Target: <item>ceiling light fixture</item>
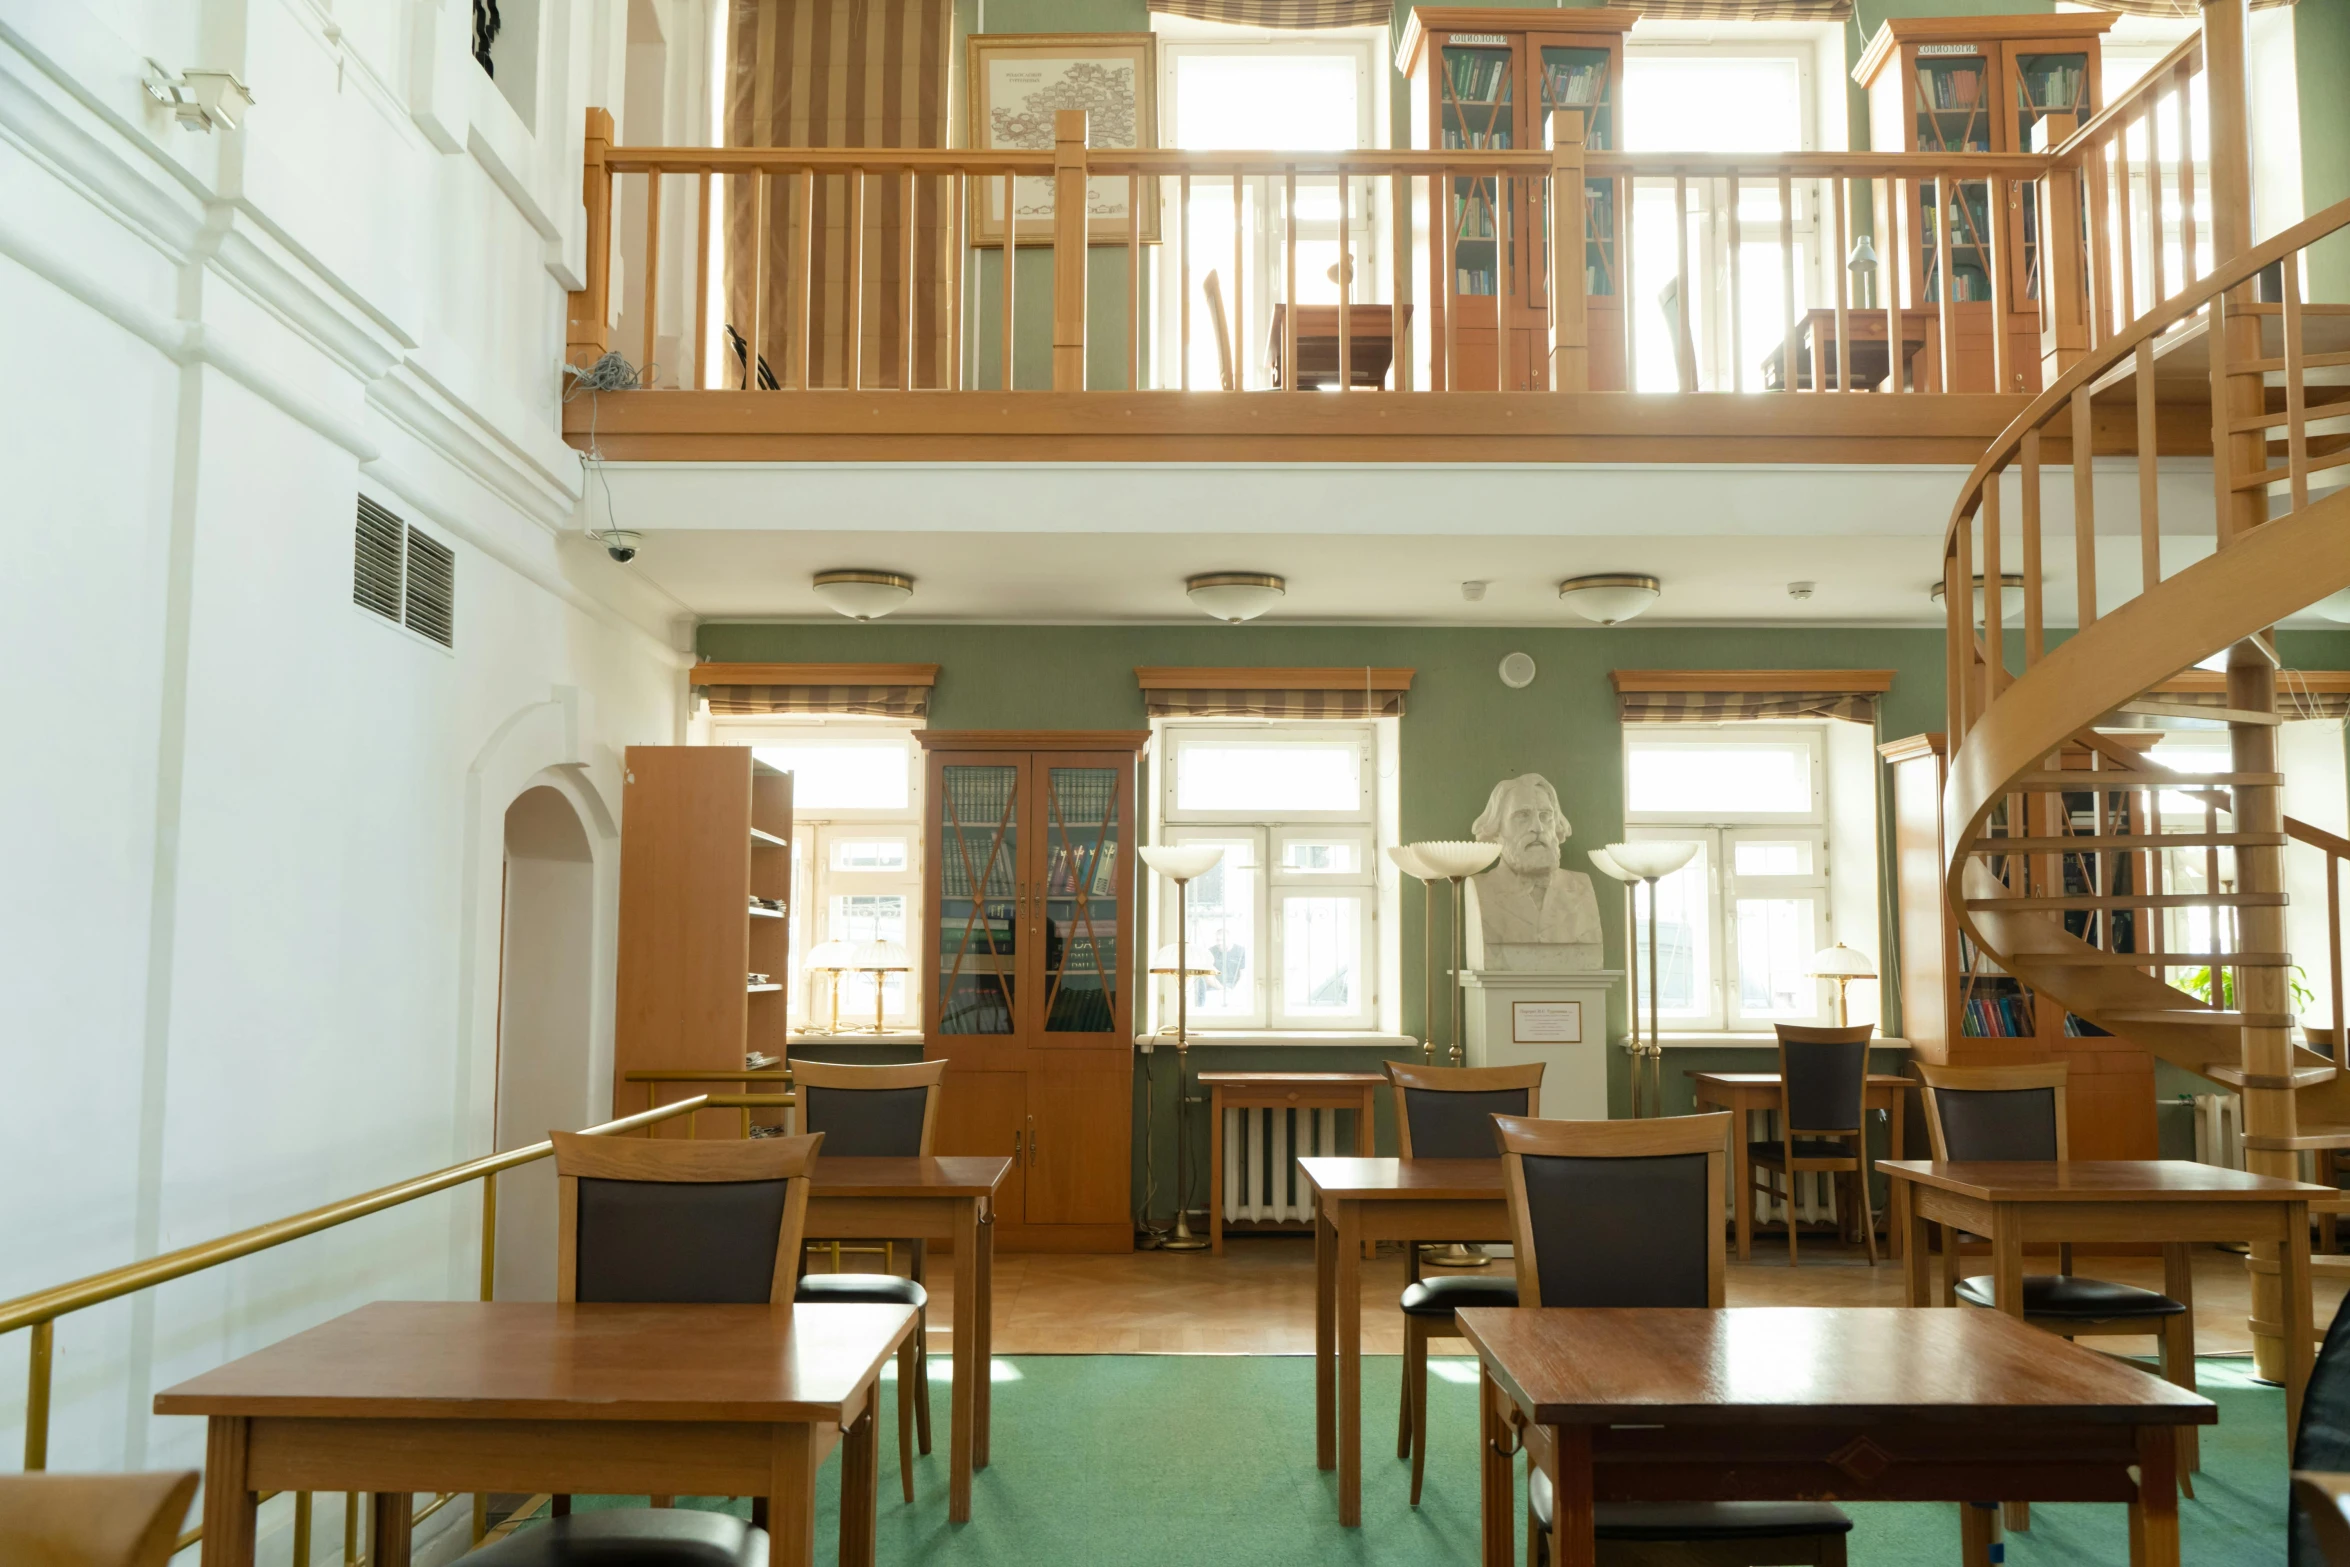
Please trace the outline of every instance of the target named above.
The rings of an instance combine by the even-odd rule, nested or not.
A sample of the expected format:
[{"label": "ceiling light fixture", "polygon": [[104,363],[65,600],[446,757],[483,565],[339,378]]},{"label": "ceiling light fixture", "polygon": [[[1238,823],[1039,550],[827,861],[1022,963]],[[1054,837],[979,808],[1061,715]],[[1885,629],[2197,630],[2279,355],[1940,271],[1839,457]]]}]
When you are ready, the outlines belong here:
[{"label": "ceiling light fixture", "polygon": [[1611,573],[1580,576],[1560,582],[1558,589],[1559,598],[1582,617],[1610,627],[1640,615],[1660,596],[1661,584],[1657,577],[1640,574]]},{"label": "ceiling light fixture", "polygon": [[1285,596],[1286,584],[1284,577],[1264,573],[1220,572],[1195,575],[1186,579],[1185,588],[1192,603],[1210,616],[1231,623],[1246,622],[1266,612]]},{"label": "ceiling light fixture", "polygon": [[907,602],[913,594],[914,580],[908,575],[874,569],[838,569],[815,573],[811,583],[818,597],[830,608],[843,616],[860,621],[871,621],[887,615]]},{"label": "ceiling light fixture", "polygon": [[[2006,573],[2001,575],[2001,623],[2012,621],[2022,612],[2026,580],[2022,574]],[[1978,572],[1972,579],[1974,589],[1973,606],[1975,618],[1979,623],[1983,610],[1985,577]],[[1936,580],[1929,589],[1930,602],[1940,608],[1945,597],[1945,583]]]}]

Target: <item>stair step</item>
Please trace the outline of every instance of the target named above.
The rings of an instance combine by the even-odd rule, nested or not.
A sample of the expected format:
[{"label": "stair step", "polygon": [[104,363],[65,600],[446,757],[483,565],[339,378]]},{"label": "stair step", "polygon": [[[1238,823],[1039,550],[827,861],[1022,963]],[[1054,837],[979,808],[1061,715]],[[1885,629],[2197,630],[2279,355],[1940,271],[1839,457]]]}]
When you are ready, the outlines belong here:
[{"label": "stair step", "polygon": [[[2248,1074],[2236,1063],[2211,1062],[2199,1067],[2200,1074],[2215,1081],[2242,1089],[2253,1074]],[[2295,1089],[2333,1080],[2337,1074],[2337,1069],[2330,1065],[2292,1068],[2288,1076]]]},{"label": "stair step", "polygon": [[2148,894],[2069,895],[1998,898],[1971,898],[1964,900],[1966,908],[1989,911],[2045,910],[2082,911],[2149,908],[2156,909],[2199,907],[2281,907],[2287,905],[2287,895],[2281,892],[2241,892],[2237,893],[2152,895]]},{"label": "stair step", "polygon": [[2337,1277],[2350,1276],[2350,1254],[2313,1253],[2309,1260],[2309,1269],[2314,1276]]},{"label": "stair step", "polygon": [[2284,720],[2274,712],[2224,707],[2204,707],[2188,704],[2139,699],[2121,704],[2111,711],[2128,714],[2221,721],[2236,724],[2275,726]]},{"label": "stair step", "polygon": [[2237,772],[2177,774],[2108,769],[2096,771],[2079,770],[2037,771],[2018,775],[2002,792],[2058,789],[2078,792],[2159,789],[2169,792],[2197,793],[2218,786],[2252,786],[2283,787],[2283,774],[2272,772]]},{"label": "stair step", "polygon": [[2092,950],[2082,951],[2029,954],[2033,963],[2072,967],[2117,966],[2140,968],[2158,965],[2165,968],[2206,966],[2283,968],[2292,966],[2291,954],[2279,952],[2157,953],[2110,952]]},{"label": "stair step", "polygon": [[2321,1151],[2337,1149],[2350,1149],[2350,1125],[2321,1123],[2298,1125],[2294,1136],[2281,1138],[2246,1135],[2244,1143],[2248,1149],[2275,1151]]},{"label": "stair step", "polygon": [[2202,1024],[2230,1027],[2290,1028],[2294,1018],[2288,1013],[2259,1013],[2184,1007],[2107,1010],[2098,1013],[2095,1020],[2101,1023],[2126,1022],[2172,1023],[2189,1025]]},{"label": "stair step", "polygon": [[2200,833],[2034,837],[1988,837],[1975,840],[1969,851],[1978,854],[2084,852],[2099,850],[2122,850],[2135,851],[2217,847],[2282,847],[2289,841],[2282,832],[2204,832]]}]

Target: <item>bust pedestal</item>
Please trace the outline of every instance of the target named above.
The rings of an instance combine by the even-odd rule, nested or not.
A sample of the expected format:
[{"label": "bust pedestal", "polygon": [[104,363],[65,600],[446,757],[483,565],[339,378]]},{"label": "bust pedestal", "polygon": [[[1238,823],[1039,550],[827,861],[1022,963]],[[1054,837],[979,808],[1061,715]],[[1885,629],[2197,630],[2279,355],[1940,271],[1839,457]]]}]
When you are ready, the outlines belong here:
[{"label": "bust pedestal", "polygon": [[1596,969],[1572,972],[1464,971],[1465,1064],[1476,1067],[1542,1062],[1545,1067],[1538,1108],[1543,1119],[1608,1119],[1607,1058],[1609,999],[1624,979],[1623,971]]}]

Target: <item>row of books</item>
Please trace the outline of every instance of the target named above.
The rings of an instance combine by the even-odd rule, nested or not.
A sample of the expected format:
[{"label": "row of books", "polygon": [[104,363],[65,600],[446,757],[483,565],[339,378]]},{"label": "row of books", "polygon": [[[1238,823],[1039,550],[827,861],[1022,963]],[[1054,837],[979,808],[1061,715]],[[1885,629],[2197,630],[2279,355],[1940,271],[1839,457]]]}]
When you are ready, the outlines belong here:
[{"label": "row of books", "polygon": [[1972,109],[1979,103],[1982,75],[1978,67],[1967,66],[1956,68],[1921,68],[1921,84],[1936,110]]},{"label": "row of books", "polygon": [[1969,1037],[2031,1037],[2035,1032],[2029,1004],[2020,994],[1968,999],[1962,1010],[1961,1033]]},{"label": "row of books", "polygon": [[1460,295],[1493,295],[1498,293],[1498,279],[1495,269],[1461,267],[1456,269],[1456,293]]},{"label": "row of books", "polygon": [[1471,51],[1447,49],[1445,67],[1450,90],[1455,99],[1482,103],[1498,101],[1505,96],[1509,83],[1510,55],[1501,52]]},{"label": "row of books", "polygon": [[2025,98],[2030,107],[2041,110],[2072,111],[2080,107],[2086,72],[2081,66],[2058,65],[2027,71],[2023,85]]},{"label": "row of books", "polygon": [[1551,63],[1546,65],[1545,76],[1548,99],[1552,106],[1566,108],[1589,106],[1597,102],[1604,88],[1607,66],[1604,60],[1574,65]]},{"label": "row of books", "polygon": [[1115,892],[1117,846],[1113,842],[1094,846],[1068,846],[1057,849],[1051,856],[1046,875],[1047,896],[1070,896],[1082,887],[1091,897],[1107,897]]},{"label": "row of books", "polygon": [[1443,146],[1449,149],[1511,149],[1514,145],[1511,132],[1506,128],[1487,131],[1471,130],[1465,131],[1447,126],[1443,134]]}]

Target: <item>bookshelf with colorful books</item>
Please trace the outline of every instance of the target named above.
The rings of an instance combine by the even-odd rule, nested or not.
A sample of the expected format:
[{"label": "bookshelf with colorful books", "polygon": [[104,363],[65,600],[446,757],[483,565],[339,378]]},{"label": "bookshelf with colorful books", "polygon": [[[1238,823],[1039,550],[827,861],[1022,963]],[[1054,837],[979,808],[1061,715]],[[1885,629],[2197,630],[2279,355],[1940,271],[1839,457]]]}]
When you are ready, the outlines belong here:
[{"label": "bookshelf with colorful books", "polygon": [[[2035,140],[2068,135],[2101,107],[2100,37],[2116,20],[2112,14],[2063,13],[1946,18],[1895,18],[1880,25],[1852,74],[1868,93],[1870,142],[1875,151],[1982,154],[2034,150]],[[1910,306],[1952,305],[1952,390],[1993,391],[1993,271],[2004,264],[2012,385],[2004,390],[2037,391],[2041,385],[2039,221],[2035,189],[2029,182],[1983,180],[1913,184],[1901,215],[1902,286]],[[2007,235],[2003,256],[1993,255],[1989,204],[2001,202]],[[1939,368],[1921,363],[1920,375],[1934,380]],[[1940,344],[1929,343],[1925,358],[1938,361]]]},{"label": "bookshelf with colorful books", "polygon": [[[1410,11],[1396,61],[1411,82],[1412,146],[1462,152],[1464,166],[1415,200],[1414,292],[1431,330],[1414,335],[1421,385],[1468,390],[1538,390],[1548,386],[1549,198],[1546,181],[1475,168],[1476,152],[1548,148],[1552,112],[1568,108],[1583,115],[1586,148],[1597,153],[1621,148],[1622,40],[1636,13],[1598,8],[1539,11],[1420,7]],[[1582,271],[1587,302],[1590,385],[1595,390],[1625,386],[1620,207],[1614,181],[1590,178],[1584,191],[1585,237]]]}]

